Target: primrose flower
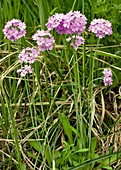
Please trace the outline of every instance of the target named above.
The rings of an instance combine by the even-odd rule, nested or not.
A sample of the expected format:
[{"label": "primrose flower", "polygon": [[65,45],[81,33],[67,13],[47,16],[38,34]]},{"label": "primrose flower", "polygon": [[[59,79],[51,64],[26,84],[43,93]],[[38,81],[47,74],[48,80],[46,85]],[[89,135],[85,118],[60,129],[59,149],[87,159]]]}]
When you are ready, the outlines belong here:
[{"label": "primrose flower", "polygon": [[104,76],[104,85],[107,86],[111,86],[113,81],[112,76],[112,72],[110,68],[105,68],[103,72]]},{"label": "primrose flower", "polygon": [[89,27],[89,31],[94,33],[96,36],[96,37],[103,38],[107,35],[111,35],[112,33],[112,28],[111,23],[107,20],[100,18],[102,19],[95,19],[92,21],[91,22]]},{"label": "primrose flower", "polygon": [[17,73],[20,73],[21,77],[25,77],[26,75],[26,74],[30,73],[28,74],[31,74],[33,69],[32,69],[30,65],[26,65],[20,69],[17,70]]},{"label": "primrose flower", "polygon": [[35,62],[36,58],[37,58],[39,53],[36,49],[28,47],[24,49],[23,49],[20,53],[18,57],[19,62],[22,63],[24,62],[27,63],[31,64]]},{"label": "primrose flower", "polygon": [[54,38],[49,32],[49,31],[40,30],[42,31],[38,30],[37,33],[35,33],[32,37],[34,41],[35,39],[38,46],[39,50],[43,51],[48,50],[52,50],[53,48],[53,46],[55,42]]},{"label": "primrose flower", "polygon": [[65,14],[59,14],[57,13],[49,18],[48,19],[48,23],[47,21],[46,25],[49,31],[50,30],[56,29],[56,31],[60,34],[81,34],[84,30],[86,27],[86,23],[87,23],[86,21],[87,19],[84,14],[83,16],[80,12],[81,11],[73,11],[75,12],[70,11],[69,13]]},{"label": "primrose flower", "polygon": [[48,18],[48,23],[47,21],[46,25],[48,29],[49,30],[53,30],[53,29],[58,27],[64,18],[65,15],[63,13],[61,14],[55,13],[57,14],[55,14]]},{"label": "primrose flower", "polygon": [[10,21],[8,21],[3,30],[4,35],[10,40],[13,42],[24,36],[25,36],[26,32],[25,28],[26,30],[26,26],[23,21],[22,23],[21,21],[17,19],[13,19]]},{"label": "primrose flower", "polygon": [[84,44],[84,38],[82,36],[78,35],[73,35],[73,36],[66,39],[66,41],[69,41],[67,42],[71,41],[71,44],[69,45],[73,46],[73,47],[76,51],[78,47],[82,44]]}]

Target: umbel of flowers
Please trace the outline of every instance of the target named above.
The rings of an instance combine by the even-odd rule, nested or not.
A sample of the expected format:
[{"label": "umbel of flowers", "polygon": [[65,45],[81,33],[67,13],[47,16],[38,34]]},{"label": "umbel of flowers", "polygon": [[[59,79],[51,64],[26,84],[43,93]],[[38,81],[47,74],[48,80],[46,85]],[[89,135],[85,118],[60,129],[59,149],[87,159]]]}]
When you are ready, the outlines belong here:
[{"label": "umbel of flowers", "polygon": [[55,42],[54,37],[51,35],[49,31],[45,31],[43,30],[39,31],[41,30],[38,30],[37,33],[35,33],[32,37],[34,41],[35,39],[38,46],[38,48],[40,51],[51,50],[53,49],[53,46]]},{"label": "umbel of flowers", "polygon": [[73,47],[76,51],[77,49],[80,45],[80,44],[84,44],[84,40],[85,41],[83,37],[79,35],[74,35],[69,37],[65,40],[68,42],[72,41],[71,42],[71,44],[69,45],[73,46]]},{"label": "umbel of flowers", "polygon": [[65,14],[59,14],[57,13],[49,18],[48,19],[48,23],[47,21],[46,25],[48,29],[49,30],[53,30],[55,28],[58,33],[61,34],[81,34],[84,30],[86,27],[87,19],[84,14],[83,16],[80,12],[81,11],[70,11],[69,13]]},{"label": "umbel of flowers", "polygon": [[33,48],[28,47],[24,49],[23,49],[20,53],[18,57],[19,62],[21,63],[25,62],[23,63],[30,63],[31,64],[35,62],[37,57],[38,57],[38,53],[39,54],[37,50]]},{"label": "umbel of flowers", "polygon": [[107,86],[111,86],[113,81],[112,76],[112,72],[110,68],[105,68],[103,72],[104,76],[104,85]]},{"label": "umbel of flowers", "polygon": [[107,35],[111,35],[112,34],[112,30],[111,23],[107,20],[100,18],[102,19],[94,19],[91,23],[89,27],[89,31],[93,32],[96,36],[96,37],[103,38]]},{"label": "umbel of flowers", "polygon": [[71,44],[69,45],[73,46],[73,47],[76,51],[77,49],[80,45],[84,43],[84,39],[81,35],[81,33],[85,30],[87,21],[87,17],[86,19],[85,15],[81,14],[80,11],[70,11],[69,13],[65,14],[61,13],[63,14],[59,14],[57,13],[55,14],[49,18],[48,19],[48,23],[47,21],[46,25],[48,29],[48,30],[52,30],[54,29],[59,33],[57,34],[61,34],[72,35],[70,36],[66,39],[68,42],[71,41]]},{"label": "umbel of flowers", "polygon": [[31,74],[33,69],[32,68],[30,65],[26,65],[26,64],[22,67],[20,68],[22,69],[19,69],[18,68],[17,73],[20,73],[21,77],[25,77],[27,73],[28,75],[28,73]]},{"label": "umbel of flowers", "polygon": [[28,47],[24,49],[23,49],[20,53],[18,57],[18,59],[21,64],[24,63],[25,63],[25,67],[24,65],[21,69],[17,70],[18,74],[19,72],[22,77],[26,76],[27,73],[32,73],[32,69],[30,64],[34,63],[35,62],[37,57],[38,57],[39,52],[35,49],[33,48]]},{"label": "umbel of flowers", "polygon": [[19,39],[24,36],[25,36],[26,32],[25,28],[26,30],[26,26],[23,21],[22,23],[21,21],[17,19],[13,19],[10,21],[8,21],[3,30],[4,35],[10,40],[13,42]]}]

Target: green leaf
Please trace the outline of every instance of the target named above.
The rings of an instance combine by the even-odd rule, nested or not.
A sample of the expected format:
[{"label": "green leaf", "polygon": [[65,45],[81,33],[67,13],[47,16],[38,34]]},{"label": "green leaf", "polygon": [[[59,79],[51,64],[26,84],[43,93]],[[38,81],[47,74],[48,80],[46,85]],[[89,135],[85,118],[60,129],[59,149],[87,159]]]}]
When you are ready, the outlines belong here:
[{"label": "green leaf", "polygon": [[65,134],[67,135],[68,139],[71,144],[73,143],[72,132],[71,128],[70,123],[67,116],[63,113],[62,113],[60,117],[60,120],[63,126]]},{"label": "green leaf", "polygon": [[32,158],[36,159],[36,155],[34,155],[34,153],[27,151],[27,155]]},{"label": "green leaf", "polygon": [[49,9],[49,5],[47,0],[36,0],[39,11],[40,22],[42,30],[43,29],[45,29],[45,25],[47,21],[48,15],[49,17],[50,10]]},{"label": "green leaf", "polygon": [[32,147],[37,151],[41,153],[42,153],[42,147],[40,143],[36,141],[31,141],[29,142]]},{"label": "green leaf", "polygon": [[26,170],[26,164],[23,164],[22,166],[22,170]]},{"label": "green leaf", "polygon": [[50,166],[51,166],[52,158],[51,153],[49,147],[50,146],[46,146],[45,151],[45,156],[49,165]]},{"label": "green leaf", "polygon": [[73,128],[75,127],[70,126],[71,129],[73,133],[77,134],[77,129]]},{"label": "green leaf", "polygon": [[117,97],[120,99],[121,99],[121,96]]},{"label": "green leaf", "polygon": [[113,170],[112,167],[108,166],[103,166],[102,168],[109,170]]},{"label": "green leaf", "polygon": [[100,165],[101,169],[103,166],[108,166],[109,164],[114,162],[118,160],[119,157],[120,159],[121,155],[120,154],[119,156],[118,152],[116,155],[113,155],[109,158],[108,158],[101,162],[101,167]]},{"label": "green leaf", "polygon": [[84,148],[76,151],[74,152],[76,153],[88,152],[90,150],[88,148]]},{"label": "green leaf", "polygon": [[[98,50],[96,50],[96,54],[99,55],[109,57],[120,59],[121,59],[121,57],[117,55],[110,53]],[[94,51],[95,51],[95,50],[94,49]]]},{"label": "green leaf", "polygon": [[94,159],[95,157],[95,150],[97,141],[96,138],[92,138],[91,145],[91,158]]},{"label": "green leaf", "polygon": [[[83,167],[83,168],[88,165],[93,163],[100,162],[100,161],[103,162],[105,161],[103,160],[108,158],[108,161],[110,157],[110,159],[114,156],[115,157],[116,156],[118,160],[118,155],[120,157],[121,156],[121,152],[116,152],[114,153],[113,153],[102,156],[99,157],[91,160],[88,160],[83,163],[82,164],[72,168],[70,169],[69,167],[69,170],[78,170]],[[97,167],[100,168],[100,166]],[[102,166],[104,166],[103,164]],[[111,164],[111,161],[110,162]]]}]

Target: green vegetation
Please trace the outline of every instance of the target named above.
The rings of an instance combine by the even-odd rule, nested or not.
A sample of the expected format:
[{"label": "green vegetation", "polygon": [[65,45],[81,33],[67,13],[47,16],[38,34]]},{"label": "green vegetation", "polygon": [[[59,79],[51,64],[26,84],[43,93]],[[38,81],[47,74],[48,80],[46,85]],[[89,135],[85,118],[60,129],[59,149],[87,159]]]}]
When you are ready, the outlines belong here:
[{"label": "green vegetation", "polygon": [[[0,77],[0,169],[4,170],[55,170],[121,170],[121,86],[121,4],[121,0],[60,0],[1,0],[0,3]],[[71,10],[78,10],[87,17],[87,26],[83,34],[85,38],[85,44],[80,46],[76,52],[69,44],[65,42],[65,36],[57,34],[54,30],[52,33],[56,42],[53,50],[48,52],[40,52],[39,56],[33,65],[34,71],[32,75],[28,75],[23,78],[16,72],[20,67],[18,60],[18,56],[21,50],[26,47],[37,47],[31,36],[39,29],[46,29],[45,25],[49,17],[56,13],[66,13]],[[13,43],[5,38],[2,30],[7,21],[14,18],[19,19],[25,23],[27,27],[27,33],[25,37]],[[103,18],[109,20],[112,24],[113,34],[104,38],[99,41],[97,37],[88,31],[88,27],[90,23],[95,18]],[[109,66],[112,69],[113,77],[113,82],[112,86],[104,86],[103,81],[103,76],[102,71]]]}]

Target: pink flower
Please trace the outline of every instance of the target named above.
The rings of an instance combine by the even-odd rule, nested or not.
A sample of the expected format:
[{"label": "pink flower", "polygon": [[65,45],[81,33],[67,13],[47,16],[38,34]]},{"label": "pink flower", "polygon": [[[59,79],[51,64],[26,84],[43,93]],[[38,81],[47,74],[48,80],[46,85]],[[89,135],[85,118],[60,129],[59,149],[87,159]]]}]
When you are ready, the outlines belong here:
[{"label": "pink flower", "polygon": [[24,23],[17,19],[13,19],[10,21],[8,21],[3,30],[4,35],[10,40],[13,42],[24,36],[25,36],[26,32],[25,28],[26,30],[26,25]]},{"label": "pink flower", "polygon": [[112,76],[112,72],[110,68],[105,68],[103,72],[104,76],[104,85],[107,86],[111,86],[113,81]]},{"label": "pink flower", "polygon": [[46,25],[48,29],[49,30],[53,30],[51,29],[57,28],[62,21],[64,17],[64,14],[59,14],[57,13],[55,14],[49,18],[47,23],[46,24]]},{"label": "pink flower", "polygon": [[35,49],[33,48],[28,47],[24,49],[23,49],[20,53],[18,57],[19,62],[21,63],[25,62],[26,63],[30,63],[30,64],[35,62],[37,57],[38,57],[39,52]]},{"label": "pink flower", "polygon": [[71,41],[71,44],[69,45],[73,46],[73,47],[76,51],[77,49],[80,45],[84,44],[84,38],[82,36],[78,35],[74,35],[71,37],[69,37],[65,40],[69,41],[67,42]]},{"label": "pink flower", "polygon": [[17,70],[17,73],[20,73],[21,77],[25,77],[27,73],[28,75],[28,73],[31,74],[32,73],[32,69],[30,65],[26,65],[20,69]]},{"label": "pink flower", "polygon": [[38,30],[37,33],[35,33],[32,37],[34,41],[35,39],[38,46],[39,50],[43,51],[48,50],[52,50],[53,48],[53,46],[55,42],[54,38],[49,32],[49,31],[40,30],[42,31]]},{"label": "pink flower", "polygon": [[73,11],[75,12],[70,11],[70,12],[64,15],[65,14],[59,14],[57,13],[49,18],[47,23],[46,24],[46,25],[49,31],[50,30],[56,29],[56,31],[60,34],[81,34],[84,30],[86,27],[86,23],[87,23],[86,21],[87,19],[84,14],[83,16],[80,12],[81,11]]},{"label": "pink flower", "polygon": [[107,20],[100,18],[102,19],[95,19],[92,21],[91,22],[89,27],[89,31],[94,33],[96,36],[96,37],[103,38],[107,35],[111,35],[112,34],[112,30],[111,23]]}]

